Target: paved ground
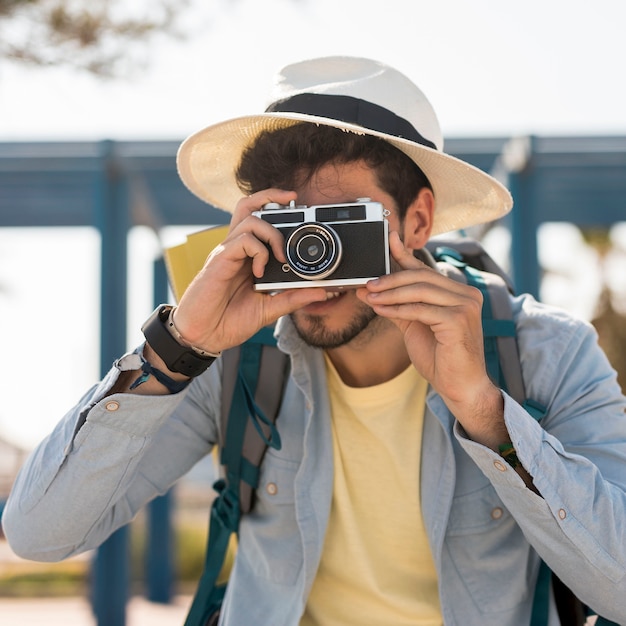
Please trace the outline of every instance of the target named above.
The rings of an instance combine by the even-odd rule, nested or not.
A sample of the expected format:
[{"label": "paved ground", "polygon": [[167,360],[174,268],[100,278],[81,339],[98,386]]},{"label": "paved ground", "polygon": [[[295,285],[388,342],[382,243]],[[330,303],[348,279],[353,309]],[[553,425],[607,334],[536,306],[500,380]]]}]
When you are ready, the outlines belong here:
[{"label": "paved ground", "polygon": [[[0,599],[0,625],[5,626],[95,626],[96,623],[87,600],[83,598]],[[128,602],[126,626],[181,626],[184,621],[187,609],[191,599],[187,597],[179,597],[170,605],[163,605],[151,603],[142,598],[137,597]]]},{"label": "paved ground", "polygon": [[[17,599],[0,597],[0,626],[97,626],[87,597],[59,598],[35,598]],[[126,626],[182,626],[191,600],[191,596],[180,596],[175,598],[171,604],[166,605],[151,603],[139,596],[131,598],[127,605]],[[15,573],[49,567],[55,568],[55,564],[39,564],[21,559],[14,554],[4,540],[0,539],[0,574]],[[82,555],[71,560],[77,568],[85,568],[91,557],[87,555]],[[62,566],[67,567],[67,563]]]}]

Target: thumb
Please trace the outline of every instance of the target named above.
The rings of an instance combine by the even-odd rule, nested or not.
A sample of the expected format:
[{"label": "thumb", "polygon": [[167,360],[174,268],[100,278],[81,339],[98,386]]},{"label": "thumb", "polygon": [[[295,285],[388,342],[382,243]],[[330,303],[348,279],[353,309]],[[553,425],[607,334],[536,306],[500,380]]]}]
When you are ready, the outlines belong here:
[{"label": "thumb", "polygon": [[314,302],[325,301],[327,297],[326,291],[322,288],[299,288],[295,289],[288,289],[269,296],[266,302],[266,314],[274,321],[280,317],[291,313],[298,309]]},{"label": "thumb", "polygon": [[395,262],[403,269],[419,269],[425,265],[415,257],[412,250],[404,246],[397,231],[392,231],[389,236],[389,245],[391,254]]}]

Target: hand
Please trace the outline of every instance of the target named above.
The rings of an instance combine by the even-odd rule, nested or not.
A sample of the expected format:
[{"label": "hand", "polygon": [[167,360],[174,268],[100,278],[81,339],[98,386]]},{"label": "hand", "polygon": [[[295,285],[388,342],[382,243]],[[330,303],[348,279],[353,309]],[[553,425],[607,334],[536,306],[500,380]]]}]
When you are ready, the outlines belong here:
[{"label": "hand", "polygon": [[400,270],[370,282],[358,292],[359,297],[374,309],[377,314],[393,321],[402,332],[409,357],[416,368],[441,396],[471,438],[491,446],[496,446],[507,438],[502,414],[503,402],[500,390],[489,380],[485,364],[481,316],[483,295],[476,288],[453,281],[419,261],[402,243],[396,232],[390,234],[390,251]]},{"label": "hand", "polygon": [[227,237],[209,256],[203,268],[194,279],[183,295],[175,314],[176,329],[190,344],[212,352],[217,352],[242,343],[262,327],[274,322],[280,317],[313,302],[326,299],[325,290],[318,288],[291,289],[274,295],[255,291],[253,287],[253,276],[261,277],[270,256],[266,243],[270,246],[272,254],[280,261],[285,261],[283,236],[275,227],[251,214],[268,202],[288,203],[296,198],[295,192],[275,189],[268,189],[240,200],[234,212]]}]

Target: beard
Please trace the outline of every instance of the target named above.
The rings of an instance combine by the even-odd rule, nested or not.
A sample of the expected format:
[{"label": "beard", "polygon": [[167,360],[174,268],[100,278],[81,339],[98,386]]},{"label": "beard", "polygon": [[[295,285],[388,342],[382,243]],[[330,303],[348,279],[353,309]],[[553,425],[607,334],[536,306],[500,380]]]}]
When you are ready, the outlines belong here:
[{"label": "beard", "polygon": [[361,303],[348,323],[341,328],[336,329],[328,328],[322,316],[300,312],[295,313],[290,316],[301,339],[310,346],[325,349],[337,348],[352,342],[359,338],[364,338],[371,334],[365,330],[370,329],[374,332],[374,328],[378,326],[374,321],[378,320],[382,321],[371,308]]}]

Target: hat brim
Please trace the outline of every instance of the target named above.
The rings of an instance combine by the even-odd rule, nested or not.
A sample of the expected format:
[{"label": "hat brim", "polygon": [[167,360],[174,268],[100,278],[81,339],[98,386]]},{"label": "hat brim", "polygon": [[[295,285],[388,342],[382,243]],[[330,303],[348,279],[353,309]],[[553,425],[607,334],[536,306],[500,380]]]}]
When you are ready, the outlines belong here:
[{"label": "hat brim", "polygon": [[432,185],[436,203],[432,236],[496,220],[510,211],[513,203],[509,191],[498,181],[481,170],[454,157],[411,141],[333,119],[293,113],[265,113],[231,119],[208,127],[188,137],[180,146],[177,156],[177,167],[180,178],[192,193],[212,205],[231,213],[242,195],[235,178],[235,172],[243,152],[261,132],[275,130],[303,122],[330,126],[351,132],[379,137],[390,143],[410,157],[422,170]]}]

